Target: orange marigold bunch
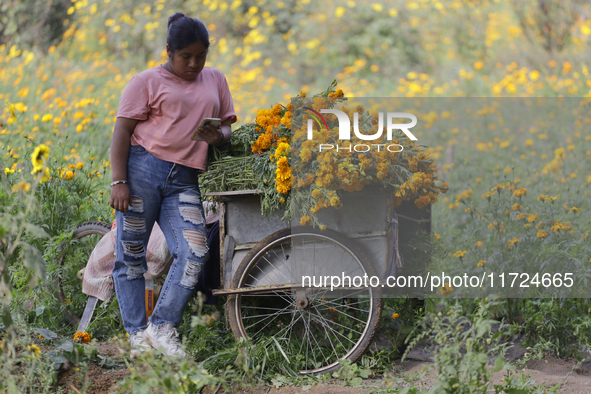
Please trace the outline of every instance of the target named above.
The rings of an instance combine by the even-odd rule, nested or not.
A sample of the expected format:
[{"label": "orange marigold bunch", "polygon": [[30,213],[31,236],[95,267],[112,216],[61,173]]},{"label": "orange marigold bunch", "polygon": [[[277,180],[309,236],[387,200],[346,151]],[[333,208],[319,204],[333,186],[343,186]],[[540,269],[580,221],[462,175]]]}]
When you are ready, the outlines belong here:
[{"label": "orange marigold bunch", "polygon": [[[261,153],[266,150],[270,149],[274,142],[276,141],[277,137],[273,132],[278,125],[282,124],[282,120],[281,113],[283,109],[281,105],[277,104],[270,109],[262,109],[257,112],[256,123],[260,126],[255,129],[258,131],[264,131],[252,145],[252,151],[255,153]],[[291,113],[289,116],[289,123],[291,120]]]},{"label": "orange marigold bunch", "polygon": [[85,344],[90,342],[91,341],[91,337],[89,333],[76,332],[74,336],[74,341],[76,341]]}]

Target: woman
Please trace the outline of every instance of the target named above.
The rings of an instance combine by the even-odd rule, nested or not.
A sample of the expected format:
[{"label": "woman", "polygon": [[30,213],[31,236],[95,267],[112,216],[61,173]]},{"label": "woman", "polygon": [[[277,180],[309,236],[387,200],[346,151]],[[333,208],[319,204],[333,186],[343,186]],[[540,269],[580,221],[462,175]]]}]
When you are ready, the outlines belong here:
[{"label": "woman", "polygon": [[[153,346],[172,356],[186,356],[180,345],[175,327],[180,322],[183,311],[193,293],[207,253],[205,222],[197,175],[206,169],[208,145],[218,146],[227,142],[231,135],[231,124],[237,120],[225,75],[215,68],[204,67],[209,45],[209,34],[201,21],[176,12],[168,21],[167,53],[169,58],[167,63],[144,71],[133,77],[122,93],[111,148],[112,183],[110,204],[116,211],[117,225],[116,259],[113,271],[113,278],[124,326],[130,337],[133,357]],[[145,309],[143,273],[147,271],[146,249],[151,231],[155,221],[160,225],[174,259],[148,325]],[[201,126],[203,119],[211,117],[219,118],[223,121],[219,127]],[[192,141],[195,132],[204,141]]]}]

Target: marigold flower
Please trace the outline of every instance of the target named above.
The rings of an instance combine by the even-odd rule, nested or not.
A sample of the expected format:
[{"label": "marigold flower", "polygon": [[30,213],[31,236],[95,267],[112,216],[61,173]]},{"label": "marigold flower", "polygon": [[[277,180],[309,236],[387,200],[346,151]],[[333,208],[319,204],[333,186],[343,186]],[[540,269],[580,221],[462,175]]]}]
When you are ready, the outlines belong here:
[{"label": "marigold flower", "polygon": [[449,285],[451,284],[446,283],[444,286],[439,289],[439,291],[442,296],[446,296],[450,294],[453,290],[453,286]]},{"label": "marigold flower", "polygon": [[453,255],[454,257],[461,258],[467,254],[467,251],[465,250],[461,251],[463,250],[460,250],[456,251]]},{"label": "marigold flower", "polygon": [[527,189],[525,188],[518,188],[514,191],[513,195],[516,197],[520,198],[527,195]]},{"label": "marigold flower", "polygon": [[47,122],[52,120],[53,118],[54,117],[50,114],[46,114],[41,118],[42,122]]},{"label": "marigold flower", "polygon": [[91,341],[91,337],[89,333],[77,332],[76,332],[74,336],[74,341],[78,341],[84,344],[88,343]]},{"label": "marigold flower", "polygon": [[396,319],[400,316],[399,313],[393,313],[392,315],[392,319]]},{"label": "marigold flower", "polygon": [[330,205],[338,209],[338,208],[342,207],[342,204],[339,198],[335,196],[330,199]]},{"label": "marigold flower", "polygon": [[303,226],[309,225],[311,222],[310,216],[308,215],[307,215],[300,218],[300,224]]},{"label": "marigold flower", "polygon": [[73,171],[69,170],[65,172],[64,178],[67,180],[68,180],[72,179],[75,175],[75,173]]},{"label": "marigold flower", "polygon": [[44,144],[40,144],[34,151],[31,156],[31,161],[33,165],[33,170],[32,175],[42,170],[45,162],[48,158],[49,152],[50,152],[50,148]]},{"label": "marigold flower", "polygon": [[558,221],[555,221],[551,228],[551,231],[556,232],[558,232],[562,230],[564,231],[568,231],[573,229],[573,227],[571,223],[570,222],[566,222],[562,223],[560,220],[556,220]]},{"label": "marigold flower", "polygon": [[477,267],[483,267],[486,262],[487,264],[487,261],[485,260],[480,260],[477,265]]},{"label": "marigold flower", "polygon": [[41,352],[40,348],[36,345],[35,344],[27,346],[27,349],[31,352],[36,360]]},{"label": "marigold flower", "polygon": [[542,239],[548,236],[549,234],[546,230],[542,229],[540,229],[537,234],[537,238]]},{"label": "marigold flower", "polygon": [[509,240],[508,241],[508,249],[510,249],[517,243],[521,241],[520,238],[515,237]]},{"label": "marigold flower", "polygon": [[19,191],[25,193],[29,191],[31,187],[30,183],[22,181],[21,181],[17,184],[13,185],[12,190],[13,192],[17,192]]}]

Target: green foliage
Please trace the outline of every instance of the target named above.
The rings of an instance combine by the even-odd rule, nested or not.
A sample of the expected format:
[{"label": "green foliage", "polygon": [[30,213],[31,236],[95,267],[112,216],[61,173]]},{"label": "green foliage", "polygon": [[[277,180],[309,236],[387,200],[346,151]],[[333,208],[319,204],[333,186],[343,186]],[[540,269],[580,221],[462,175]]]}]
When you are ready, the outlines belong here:
[{"label": "green foliage", "polygon": [[523,301],[519,308],[519,314],[524,323],[520,328],[526,339],[525,346],[529,347],[529,353],[540,352],[555,354],[561,357],[581,357],[583,349],[591,349],[591,305],[588,299],[528,299]]},{"label": "green foliage", "polygon": [[0,44],[9,45],[15,44],[19,46],[31,47],[38,46],[45,50],[51,45],[57,44],[61,39],[67,23],[67,17],[66,12],[72,3],[68,0],[54,0],[50,1],[36,0],[2,0],[0,3]]},{"label": "green foliage", "polygon": [[208,385],[215,385],[219,383],[220,379],[209,373],[200,365],[189,359],[171,359],[167,357],[159,357],[155,351],[144,352],[139,359],[139,363],[134,366],[127,364],[128,368],[131,373],[120,382],[117,387],[118,393],[162,393],[160,392],[188,394],[198,392],[204,387]]},{"label": "green foliage", "polygon": [[[500,305],[500,301],[482,301],[477,304],[476,310],[471,315],[459,301],[437,313],[431,313],[415,328],[414,336],[409,337],[410,345],[402,360],[407,356],[409,350],[423,340],[428,341],[433,347],[434,368],[437,372],[437,380],[429,393],[459,393],[488,392],[493,388],[495,393],[521,393],[544,392],[544,387],[536,386],[521,373],[521,380],[514,376],[515,367],[504,360],[505,344],[501,341],[505,335],[502,329],[493,333],[492,326],[500,323],[490,318],[490,309]],[[492,384],[492,374],[504,369],[508,372],[502,384]],[[492,369],[488,367],[489,362],[493,365]]]}]

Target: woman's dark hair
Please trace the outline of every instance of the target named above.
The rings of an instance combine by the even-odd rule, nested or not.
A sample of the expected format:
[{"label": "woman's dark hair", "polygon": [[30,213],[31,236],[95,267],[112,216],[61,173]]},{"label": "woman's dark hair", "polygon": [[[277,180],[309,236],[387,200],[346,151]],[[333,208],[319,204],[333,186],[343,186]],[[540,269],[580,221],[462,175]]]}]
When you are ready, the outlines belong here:
[{"label": "woman's dark hair", "polygon": [[209,48],[210,43],[209,38],[209,34],[204,24],[197,19],[186,16],[179,12],[178,12],[168,18],[168,30],[167,43],[172,53],[184,48],[198,41],[202,42],[205,47]]}]

